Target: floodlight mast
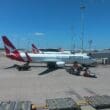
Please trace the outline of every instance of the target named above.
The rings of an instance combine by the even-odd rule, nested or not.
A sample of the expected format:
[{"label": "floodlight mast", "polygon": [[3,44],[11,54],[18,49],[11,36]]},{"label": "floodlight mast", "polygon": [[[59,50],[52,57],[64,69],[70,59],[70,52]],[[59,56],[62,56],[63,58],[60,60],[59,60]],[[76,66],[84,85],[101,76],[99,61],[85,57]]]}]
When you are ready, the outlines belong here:
[{"label": "floodlight mast", "polygon": [[81,42],[81,50],[83,53],[84,49],[84,11],[86,7],[85,6],[83,0],[81,0],[80,5],[81,17],[81,36],[80,34]]},{"label": "floodlight mast", "polygon": [[75,27],[71,26],[71,34],[72,32],[71,41],[71,51],[74,51],[75,49],[75,41],[74,36],[75,38],[74,28]]},{"label": "floodlight mast", "polygon": [[91,53],[91,48],[93,41],[91,40],[88,41],[89,45],[89,50]]}]

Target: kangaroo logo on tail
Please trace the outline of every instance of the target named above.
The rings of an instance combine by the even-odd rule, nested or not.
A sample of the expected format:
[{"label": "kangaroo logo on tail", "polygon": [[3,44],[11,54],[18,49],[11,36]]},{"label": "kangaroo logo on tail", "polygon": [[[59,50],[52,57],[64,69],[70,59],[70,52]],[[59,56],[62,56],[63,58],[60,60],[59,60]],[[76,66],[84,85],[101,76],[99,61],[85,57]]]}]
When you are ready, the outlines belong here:
[{"label": "kangaroo logo on tail", "polygon": [[5,36],[2,36],[3,44],[4,42],[4,47],[6,52],[6,56],[12,59],[19,61],[23,61],[24,63],[24,60],[21,56],[19,52],[11,42],[12,41],[8,41],[10,40]]},{"label": "kangaroo logo on tail", "polygon": [[2,38],[3,40],[6,53],[7,54],[14,53],[18,53],[16,49],[12,43],[10,42],[6,36],[2,36]]}]

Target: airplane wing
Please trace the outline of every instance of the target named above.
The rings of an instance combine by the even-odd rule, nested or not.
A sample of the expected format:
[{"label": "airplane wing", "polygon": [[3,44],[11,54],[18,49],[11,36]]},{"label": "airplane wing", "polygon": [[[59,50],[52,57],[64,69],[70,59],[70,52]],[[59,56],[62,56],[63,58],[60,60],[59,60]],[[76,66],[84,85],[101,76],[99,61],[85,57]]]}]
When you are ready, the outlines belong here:
[{"label": "airplane wing", "polygon": [[53,68],[60,67],[64,67],[65,63],[64,61],[57,59],[46,59],[42,62],[47,63],[48,68]]}]

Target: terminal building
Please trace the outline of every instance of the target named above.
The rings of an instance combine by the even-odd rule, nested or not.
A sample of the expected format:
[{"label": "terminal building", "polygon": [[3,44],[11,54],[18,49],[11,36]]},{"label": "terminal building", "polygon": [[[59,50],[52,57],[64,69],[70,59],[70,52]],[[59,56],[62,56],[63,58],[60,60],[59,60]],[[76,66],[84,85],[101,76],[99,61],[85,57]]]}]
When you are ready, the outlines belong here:
[{"label": "terminal building", "polygon": [[105,64],[110,64],[110,49],[105,50],[95,51],[90,52],[90,55],[95,58],[96,58],[98,63]]}]

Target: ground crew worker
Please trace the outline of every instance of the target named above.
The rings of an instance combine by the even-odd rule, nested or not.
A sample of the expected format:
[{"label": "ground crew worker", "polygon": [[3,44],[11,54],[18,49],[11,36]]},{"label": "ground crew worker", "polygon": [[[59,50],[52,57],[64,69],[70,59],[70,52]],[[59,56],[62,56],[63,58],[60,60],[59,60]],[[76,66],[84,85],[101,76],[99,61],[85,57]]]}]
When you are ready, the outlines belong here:
[{"label": "ground crew worker", "polygon": [[87,66],[84,70],[84,72],[83,76],[88,77],[90,76],[90,72],[88,67]]},{"label": "ground crew worker", "polygon": [[73,72],[73,74],[77,75],[81,75],[80,74],[81,68],[80,70],[81,66],[81,64],[80,66],[76,60],[73,64],[72,68]]},{"label": "ground crew worker", "polygon": [[97,77],[93,72],[92,74],[88,67],[87,66],[84,70],[83,76],[88,77],[97,78]]}]

